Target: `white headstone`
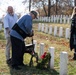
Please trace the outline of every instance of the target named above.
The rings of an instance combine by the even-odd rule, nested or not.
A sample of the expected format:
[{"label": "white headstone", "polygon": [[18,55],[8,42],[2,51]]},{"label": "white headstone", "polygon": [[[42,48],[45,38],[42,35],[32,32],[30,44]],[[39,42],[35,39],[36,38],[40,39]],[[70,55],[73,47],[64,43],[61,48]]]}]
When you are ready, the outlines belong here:
[{"label": "white headstone", "polygon": [[54,29],[54,36],[58,35],[57,34],[57,26],[55,26]]},{"label": "white headstone", "polygon": [[37,52],[37,41],[35,40],[33,40],[33,42],[35,46],[34,47],[34,51]]},{"label": "white headstone", "polygon": [[42,20],[41,16],[40,18],[40,22]]},{"label": "white headstone", "polygon": [[48,17],[46,17],[46,22],[48,22]]},{"label": "white headstone", "polygon": [[66,28],[65,37],[66,39],[70,38],[70,28]]},{"label": "white headstone", "polygon": [[67,23],[70,24],[70,18],[68,17]]},{"label": "white headstone", "polygon": [[50,17],[48,17],[48,22],[50,22]]},{"label": "white headstone", "polygon": [[49,29],[49,34],[52,34],[52,26],[50,26]]},{"label": "white headstone", "polygon": [[62,14],[60,17],[60,23],[62,23]]},{"label": "white headstone", "polygon": [[39,59],[44,52],[44,43],[40,43],[40,47],[39,56]]},{"label": "white headstone", "polygon": [[58,24],[59,20],[59,15],[57,15],[57,19],[56,21]]},{"label": "white headstone", "polygon": [[44,24],[42,24],[42,28],[41,31],[44,32]]},{"label": "white headstone", "polygon": [[50,64],[50,68],[53,69],[54,69],[54,54],[55,48],[54,47],[51,47],[50,46],[49,51],[51,55]]},{"label": "white headstone", "polygon": [[56,22],[56,18],[54,14],[54,24]]},{"label": "white headstone", "polygon": [[63,27],[60,27],[59,30],[59,37],[62,37],[63,35]]},{"label": "white headstone", "polygon": [[65,25],[66,21],[66,16],[64,14],[63,18],[63,22]]},{"label": "white headstone", "polygon": [[45,25],[45,32],[47,35],[48,31],[48,25]]},{"label": "white headstone", "polygon": [[44,17],[44,22],[46,22],[46,17]]},{"label": "white headstone", "polygon": [[38,31],[41,31],[41,23],[39,23],[38,26]]},{"label": "white headstone", "polygon": [[53,15],[51,15],[51,22],[53,22]]},{"label": "white headstone", "polygon": [[67,71],[68,69],[67,65],[68,63],[68,56],[67,52],[61,52],[60,55],[60,75],[67,75]]}]

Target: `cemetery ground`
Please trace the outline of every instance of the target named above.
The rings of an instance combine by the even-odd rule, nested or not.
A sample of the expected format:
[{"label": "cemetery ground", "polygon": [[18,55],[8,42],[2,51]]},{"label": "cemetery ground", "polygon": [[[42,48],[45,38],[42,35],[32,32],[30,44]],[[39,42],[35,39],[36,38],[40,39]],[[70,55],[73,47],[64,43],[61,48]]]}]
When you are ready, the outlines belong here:
[{"label": "cemetery ground", "polygon": [[[59,67],[60,61],[60,52],[65,51],[68,53],[68,60],[69,58],[68,62],[67,66],[68,64],[68,75],[76,75],[76,61],[72,60],[74,61],[70,60],[73,56],[73,51],[70,51],[69,46],[69,39],[67,39],[63,37],[61,38],[57,36],[56,37],[52,35],[43,33],[42,32],[38,32],[38,23],[34,23],[33,27],[34,29],[34,38],[33,36],[34,40],[37,40],[37,50],[35,51],[39,52],[39,49],[40,43],[44,43],[45,47],[44,48],[45,51],[48,51],[49,47],[55,47],[55,54],[54,58],[55,56],[54,63],[54,69],[41,70],[36,68],[35,65],[36,65],[35,63],[33,67],[29,67],[28,64],[30,59],[30,55],[29,54],[25,54],[24,57],[24,63],[28,65],[26,67],[22,67],[22,69],[18,71],[14,70],[13,70],[6,64],[5,51],[5,41],[4,37],[3,28],[0,32],[0,75],[59,75],[60,71],[59,72],[60,68],[60,65]],[[64,29],[66,28],[71,26],[67,24],[52,24],[54,23],[50,24],[52,23],[46,23],[49,25],[61,27],[61,25]],[[26,41],[28,43],[32,42],[31,41],[31,38],[27,38]]]}]

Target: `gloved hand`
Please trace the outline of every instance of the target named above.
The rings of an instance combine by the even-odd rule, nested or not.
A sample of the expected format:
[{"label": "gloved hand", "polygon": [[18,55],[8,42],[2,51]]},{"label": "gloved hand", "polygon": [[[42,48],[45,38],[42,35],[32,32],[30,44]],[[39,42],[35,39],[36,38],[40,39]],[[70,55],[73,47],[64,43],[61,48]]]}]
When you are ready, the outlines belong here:
[{"label": "gloved hand", "polygon": [[33,29],[29,36],[30,37],[34,36],[34,32]]}]

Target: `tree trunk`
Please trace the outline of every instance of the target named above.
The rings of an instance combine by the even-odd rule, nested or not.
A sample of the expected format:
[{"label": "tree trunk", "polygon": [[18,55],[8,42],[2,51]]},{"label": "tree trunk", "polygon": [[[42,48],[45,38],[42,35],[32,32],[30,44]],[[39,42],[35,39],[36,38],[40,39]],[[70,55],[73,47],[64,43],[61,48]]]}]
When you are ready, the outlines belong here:
[{"label": "tree trunk", "polygon": [[55,11],[57,16],[57,4],[58,0],[56,0],[56,10]]},{"label": "tree trunk", "polygon": [[45,9],[44,1],[42,1],[43,7],[45,14],[45,16],[47,16],[46,7]]},{"label": "tree trunk", "polygon": [[31,0],[29,0],[29,13],[31,10]]},{"label": "tree trunk", "polygon": [[74,0],[74,4],[76,7],[76,0]]},{"label": "tree trunk", "polygon": [[50,17],[50,10],[51,2],[52,1],[48,0],[48,17]]}]

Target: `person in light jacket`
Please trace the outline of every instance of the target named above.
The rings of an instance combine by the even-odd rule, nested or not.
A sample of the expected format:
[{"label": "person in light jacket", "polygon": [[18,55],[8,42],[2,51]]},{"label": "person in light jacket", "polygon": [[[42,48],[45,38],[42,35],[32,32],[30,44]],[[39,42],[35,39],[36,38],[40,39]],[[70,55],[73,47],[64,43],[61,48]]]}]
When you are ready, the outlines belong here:
[{"label": "person in light jacket", "polygon": [[9,64],[10,64],[11,60],[11,56],[10,52],[11,46],[10,33],[11,29],[16,22],[18,18],[16,14],[14,13],[13,8],[12,6],[8,6],[7,11],[7,13],[4,17],[4,22],[3,20],[4,26],[4,31],[6,42],[6,48],[5,52],[6,58],[6,63]]}]

